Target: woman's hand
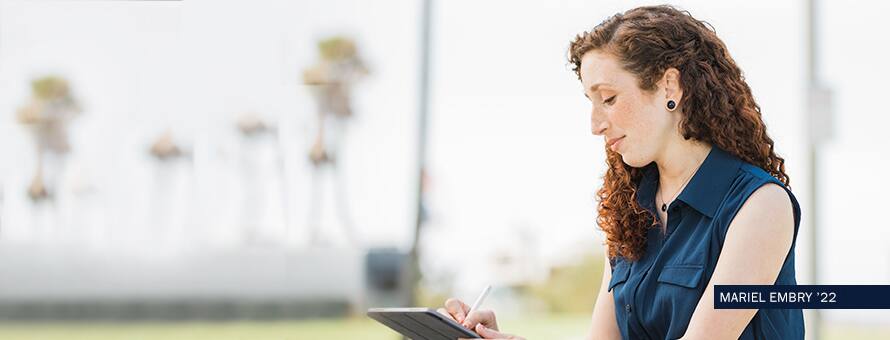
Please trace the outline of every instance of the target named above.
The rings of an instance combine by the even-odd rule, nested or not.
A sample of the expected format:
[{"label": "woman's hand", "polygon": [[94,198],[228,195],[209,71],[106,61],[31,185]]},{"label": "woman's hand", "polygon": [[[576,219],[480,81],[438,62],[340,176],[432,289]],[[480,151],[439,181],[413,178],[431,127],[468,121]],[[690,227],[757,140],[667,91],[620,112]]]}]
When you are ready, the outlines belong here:
[{"label": "woman's hand", "polygon": [[476,325],[481,324],[488,328],[496,331],[498,328],[496,318],[493,312],[489,310],[478,310],[470,311],[468,315],[467,313],[471,307],[459,299],[451,298],[445,302],[445,308],[438,308],[438,312],[449,317],[450,318],[470,330],[475,329]]},{"label": "woman's hand", "polygon": [[[477,324],[475,330],[477,334],[483,337],[482,339],[512,340],[525,340],[525,338],[509,334],[503,333],[487,328],[481,324]],[[459,340],[472,340],[470,339],[460,338]]]},{"label": "woman's hand", "polygon": [[477,310],[471,311],[467,314],[470,307],[462,301],[454,298],[451,298],[446,301],[444,308],[439,308],[438,312],[456,321],[468,329],[473,330],[485,339],[511,339],[524,340],[524,338],[499,332],[496,317],[493,311],[487,310]]}]

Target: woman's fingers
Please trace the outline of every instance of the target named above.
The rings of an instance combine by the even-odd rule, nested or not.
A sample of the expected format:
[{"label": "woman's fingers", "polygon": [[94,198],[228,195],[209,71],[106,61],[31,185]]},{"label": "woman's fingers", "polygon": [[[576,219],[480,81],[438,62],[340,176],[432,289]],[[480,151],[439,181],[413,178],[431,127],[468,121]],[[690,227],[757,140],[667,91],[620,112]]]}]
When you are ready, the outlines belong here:
[{"label": "woman's fingers", "polygon": [[479,323],[475,328],[476,332],[481,336],[486,339],[515,339],[510,335],[498,332],[500,331],[490,329]]},{"label": "woman's fingers", "polygon": [[[478,324],[475,329],[476,333],[483,337],[481,338],[484,339],[510,340],[526,340],[521,337],[499,332],[498,331],[487,328],[481,324]],[[459,339],[462,340],[468,340],[466,339]]]},{"label": "woman's fingers", "polygon": [[448,313],[459,323],[463,323],[466,317],[469,306],[463,302],[457,299],[453,298],[449,298],[445,303],[445,308]]},{"label": "woman's fingers", "polygon": [[490,310],[474,310],[469,313],[466,318],[461,324],[465,327],[469,329],[474,329],[477,325],[481,324],[490,329],[498,330],[496,319],[494,312]]},{"label": "woman's fingers", "polygon": [[447,317],[452,320],[454,320],[456,321],[454,317],[444,308],[439,308],[438,307],[437,312]]}]

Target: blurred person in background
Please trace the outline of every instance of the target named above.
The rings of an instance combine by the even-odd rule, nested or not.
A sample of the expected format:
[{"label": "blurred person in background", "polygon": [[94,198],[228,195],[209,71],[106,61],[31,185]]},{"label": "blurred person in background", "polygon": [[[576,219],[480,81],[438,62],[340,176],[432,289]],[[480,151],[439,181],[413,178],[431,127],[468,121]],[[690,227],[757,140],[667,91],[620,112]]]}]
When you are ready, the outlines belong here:
[{"label": "blurred person in background", "polygon": [[[610,17],[592,29],[577,36],[570,44],[569,59],[591,105],[591,132],[605,139],[607,170],[598,193],[598,226],[604,231],[606,266],[593,312],[588,339],[804,339],[804,323],[801,309],[714,309],[714,285],[796,285],[794,251],[801,215],[800,206],[791,192],[783,158],[777,155],[749,86],[726,47],[710,25],[670,6],[639,7]],[[500,331],[493,311],[476,309],[467,315],[468,305],[452,297],[440,311],[487,339],[523,339]]]}]

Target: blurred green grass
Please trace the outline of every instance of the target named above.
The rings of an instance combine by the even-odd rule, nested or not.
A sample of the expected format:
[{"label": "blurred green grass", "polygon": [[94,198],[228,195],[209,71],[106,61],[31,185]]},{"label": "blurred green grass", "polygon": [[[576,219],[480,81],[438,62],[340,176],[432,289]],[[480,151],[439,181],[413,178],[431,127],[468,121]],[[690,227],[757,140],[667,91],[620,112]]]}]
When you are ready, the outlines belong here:
[{"label": "blurred green grass", "polygon": [[[391,340],[400,339],[396,333],[370,319],[360,318],[271,322],[259,322],[245,321],[241,322],[159,323],[0,323],[0,339],[35,340],[112,340],[129,339],[133,340],[184,339],[207,340],[262,339],[346,339]],[[507,320],[501,322],[501,328],[530,338],[549,339],[580,339],[586,331],[588,316],[549,316],[516,322]]]},{"label": "blurred green grass", "polygon": [[[279,340],[304,339],[339,339],[394,340],[399,339],[397,334],[371,320],[362,318],[264,322],[245,321],[233,322],[155,322],[133,323],[0,323],[0,339],[34,340],[133,340],[192,339],[196,340],[273,339]],[[522,335],[529,339],[548,339],[559,340],[582,339],[589,325],[589,315],[549,315],[501,321],[500,325],[505,331]],[[831,325],[825,331],[825,340],[857,339],[862,340],[890,339],[890,326],[878,327]]]}]

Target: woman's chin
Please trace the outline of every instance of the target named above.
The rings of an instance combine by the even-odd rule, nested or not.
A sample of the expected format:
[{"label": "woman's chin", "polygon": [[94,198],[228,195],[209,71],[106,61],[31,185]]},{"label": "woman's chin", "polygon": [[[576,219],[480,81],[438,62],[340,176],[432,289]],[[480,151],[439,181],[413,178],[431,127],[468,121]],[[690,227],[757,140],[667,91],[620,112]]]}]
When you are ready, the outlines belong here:
[{"label": "woman's chin", "polygon": [[623,162],[631,167],[640,168],[644,167],[650,163],[652,161],[647,161],[629,154],[620,153]]}]

